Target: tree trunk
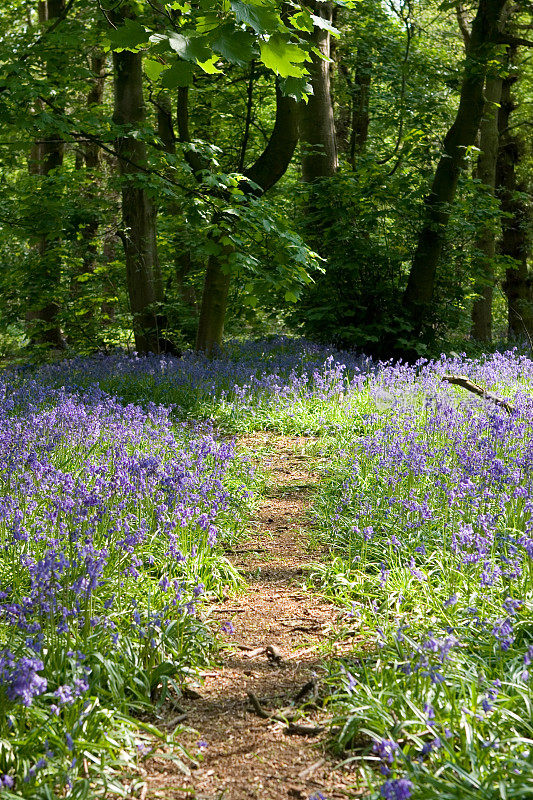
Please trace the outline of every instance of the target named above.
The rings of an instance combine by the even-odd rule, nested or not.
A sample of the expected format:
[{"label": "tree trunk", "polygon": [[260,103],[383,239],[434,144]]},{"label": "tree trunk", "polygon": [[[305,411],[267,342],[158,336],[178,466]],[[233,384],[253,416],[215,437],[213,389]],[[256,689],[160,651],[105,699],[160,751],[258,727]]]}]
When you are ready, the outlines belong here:
[{"label": "tree trunk", "polygon": [[[57,320],[60,309],[58,296],[61,278],[61,261],[58,236],[52,237],[46,232],[41,235],[37,244],[37,250],[40,260],[42,284],[46,301],[39,303],[42,298],[36,298],[37,306],[30,309],[26,317],[30,324],[29,335],[34,343],[46,345],[60,349],[64,349],[66,345],[65,338]],[[53,200],[57,191],[53,184],[52,171],[62,166],[63,160],[64,144],[59,134],[54,132],[34,144],[29,167],[31,173],[42,176],[43,197],[45,201],[47,192],[51,192]],[[53,23],[65,13],[65,0],[40,0],[38,7],[39,25],[44,26],[48,22]],[[55,53],[47,59],[46,70],[48,79],[53,82],[57,77],[61,68],[60,54]]]},{"label": "tree trunk", "polygon": [[164,151],[173,155],[176,153],[176,140],[172,118],[172,107],[170,97],[164,92],[160,92],[157,98],[156,104],[157,110],[157,128],[158,136],[161,141]]},{"label": "tree trunk", "polygon": [[210,255],[208,260],[202,297],[196,342],[196,350],[205,352],[208,356],[212,355],[213,351],[221,347],[231,278],[227,262],[233,251],[233,247],[225,247],[222,254]]},{"label": "tree trunk", "polygon": [[[90,62],[92,76],[90,80],[89,91],[87,97],[87,108],[90,109],[95,106],[99,106],[103,103],[106,72],[106,64],[107,58],[105,52],[97,51],[91,55]],[[95,142],[88,142],[85,146],[85,162],[88,169],[95,169],[100,166],[101,152],[99,144]]]},{"label": "tree trunk", "polygon": [[[185,281],[193,268],[190,252],[186,250],[183,244],[183,232],[177,231],[173,238],[173,249],[175,256],[175,280],[180,297],[186,306],[191,310],[195,312],[197,308],[197,300],[194,286],[188,286]],[[173,156],[176,152],[176,137],[173,124],[171,100],[168,94],[162,92],[158,95],[157,104],[157,121],[158,135],[165,151]],[[188,88],[183,86],[178,92],[178,99],[176,119],[181,127],[186,126],[179,133],[183,135],[182,141],[189,142],[188,117]],[[176,202],[170,202],[167,207],[168,212],[173,215],[180,214]],[[185,88],[185,97],[182,95]]]},{"label": "tree trunk", "polygon": [[[298,105],[292,98],[284,96],[276,82],[276,118],[271,136],[264,150],[254,164],[244,173],[251,183],[243,182],[241,187],[244,192],[261,196],[279,181],[289,165],[298,141]],[[214,349],[221,346],[229,290],[231,279],[228,263],[233,251],[231,246],[219,244],[219,253],[209,257],[202,297],[196,344],[196,349],[211,354]]]},{"label": "tree trunk", "polygon": [[[321,178],[331,177],[337,171],[338,159],[334,117],[331,96],[331,78],[330,63],[314,53],[309,70],[313,94],[309,96],[307,103],[303,105],[301,114],[300,131],[302,142],[302,180],[309,183]],[[316,27],[312,35],[313,43],[326,58],[330,59],[331,39],[329,31]],[[317,2],[314,8],[315,13],[331,23],[333,16],[333,2]]]},{"label": "tree trunk", "polygon": [[513,98],[512,88],[518,79],[518,72],[512,68],[516,55],[516,48],[510,46],[509,53],[510,71],[503,81],[501,101],[498,122],[500,137],[496,174],[496,191],[501,203],[502,219],[502,237],[499,248],[500,254],[513,260],[514,265],[507,268],[503,287],[508,303],[508,325],[510,338],[518,340],[528,339],[531,345],[533,339],[533,281],[528,269],[529,236],[528,231],[531,227],[531,215],[524,192],[526,187],[518,181],[516,172],[523,148],[510,119],[513,111],[517,108]]},{"label": "tree trunk", "polygon": [[143,140],[127,134],[129,129],[135,132],[144,125],[145,119],[142,79],[142,55],[125,50],[113,53],[114,75],[114,111],[113,120],[116,125],[124,126],[123,134],[117,139],[116,146],[120,171],[122,178],[122,212],[123,230],[121,234],[125,254],[127,283],[136,349],[142,353],[160,351],[156,302],[160,299],[157,294],[156,282],[158,273],[156,235],[156,212],[155,205],[140,181],[138,165],[146,164],[146,146]]},{"label": "tree trunk", "polygon": [[[90,86],[87,98],[87,105],[88,109],[102,104],[103,100],[105,80],[106,56],[103,52],[97,52],[92,55],[90,60],[93,76],[90,80]],[[95,238],[98,231],[99,221],[93,215],[83,226],[81,232],[84,246],[83,261],[83,273],[93,271],[97,253]],[[84,150],[84,158],[86,169],[91,173],[95,173],[101,165],[101,151],[99,145],[94,142],[86,142]],[[96,180],[94,174],[91,179]]]},{"label": "tree trunk", "polygon": [[[475,245],[476,253],[474,264],[477,277],[475,289],[478,296],[474,301],[472,311],[472,336],[475,340],[485,343],[490,343],[492,338],[492,305],[494,277],[493,263],[496,249],[496,232],[494,222],[490,221],[480,229]],[[487,77],[485,88],[485,110],[480,125],[480,152],[477,165],[477,176],[490,196],[494,196],[495,188],[499,133],[498,132],[498,112],[502,91],[502,78],[496,75]]]},{"label": "tree trunk", "polygon": [[364,152],[367,144],[370,118],[369,111],[370,90],[372,73],[372,63],[368,48],[364,45],[360,45],[357,50],[356,67],[354,80],[349,85],[352,102],[351,129],[349,145],[349,163],[354,169],[356,157]]},{"label": "tree trunk", "polygon": [[466,50],[466,59],[461,88],[459,106],[454,123],[445,137],[442,155],[437,166],[431,189],[425,201],[425,213],[403,300],[413,332],[420,334],[426,322],[434,292],[436,273],[441,254],[452,204],[454,200],[460,173],[464,165],[466,150],[474,144],[485,106],[483,92],[487,63],[493,55],[494,45],[499,31],[501,15],[507,0],[479,0],[476,14]]}]

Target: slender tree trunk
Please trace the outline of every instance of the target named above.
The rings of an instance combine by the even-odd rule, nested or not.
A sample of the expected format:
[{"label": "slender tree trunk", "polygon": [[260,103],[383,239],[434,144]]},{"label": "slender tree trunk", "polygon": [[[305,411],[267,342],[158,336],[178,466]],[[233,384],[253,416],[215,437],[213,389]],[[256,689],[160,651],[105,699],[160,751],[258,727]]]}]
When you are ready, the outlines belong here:
[{"label": "slender tree trunk", "polygon": [[[256,161],[245,173],[254,186],[247,182],[243,182],[242,187],[243,191],[261,196],[278,182],[285,172],[291,160],[298,141],[298,130],[299,122],[298,105],[292,98],[284,96],[276,83],[276,118],[271,136],[264,150]],[[233,248],[229,245],[218,243],[218,253],[210,256],[207,268],[202,297],[196,344],[196,349],[211,354],[216,348],[221,346],[229,291],[231,281],[230,264]]]},{"label": "slender tree trunk", "polygon": [[[89,89],[87,96],[87,108],[90,109],[95,106],[99,106],[103,103],[106,72],[106,63],[107,59],[106,54],[100,51],[96,51],[91,56],[90,61],[92,76],[90,80]],[[85,162],[88,169],[96,169],[100,166],[101,158],[101,150],[99,144],[91,141],[85,144]]]},{"label": "slender tree trunk", "polygon": [[366,44],[362,43],[357,48],[355,71],[353,76],[341,60],[338,65],[340,71],[344,77],[349,95],[349,106],[342,110],[336,125],[337,131],[337,140],[341,148],[345,153],[348,161],[354,170],[356,157],[364,152],[367,144],[370,118],[369,113],[370,90],[372,77],[372,63],[370,49]]},{"label": "slender tree trunk", "polygon": [[370,92],[372,72],[372,62],[366,46],[360,45],[357,52],[356,69],[351,93],[352,102],[351,132],[349,146],[349,161],[352,167],[355,167],[356,157],[364,152],[367,144],[370,118],[369,111]]},{"label": "slender tree trunk", "polygon": [[[490,221],[480,229],[475,245],[476,255],[474,264],[477,275],[481,277],[474,288],[478,296],[474,301],[472,311],[472,337],[481,342],[490,343],[492,336],[492,305],[494,282],[493,262],[496,250],[496,233],[494,221]],[[485,95],[485,110],[480,125],[480,152],[477,165],[477,176],[490,196],[494,196],[499,135],[498,130],[498,112],[502,91],[502,78],[498,76],[490,76],[486,78]]]},{"label": "slender tree trunk", "polygon": [[508,304],[508,325],[510,338],[518,340],[529,339],[530,345],[533,341],[533,279],[528,269],[528,256],[530,247],[531,215],[524,192],[526,187],[517,179],[517,170],[523,150],[516,130],[512,128],[511,116],[517,105],[513,98],[513,87],[519,76],[513,65],[516,55],[516,48],[510,46],[509,53],[510,70],[503,82],[500,111],[498,121],[500,136],[496,175],[497,194],[500,200],[502,215],[502,237],[499,248],[500,254],[513,260],[514,265],[507,268],[503,289],[506,295]]},{"label": "slender tree trunk", "polygon": [[160,92],[157,98],[156,107],[157,105],[157,132],[165,152],[174,155],[176,152],[176,140],[172,116],[172,105],[169,95],[165,92]]},{"label": "slender tree trunk", "polygon": [[[313,88],[313,94],[309,96],[307,103],[302,108],[300,130],[302,142],[302,180],[310,183],[318,179],[333,176],[338,168],[338,159],[334,116],[331,95],[331,74],[330,63],[314,53],[310,67],[310,81]],[[313,43],[326,58],[330,59],[331,47],[331,39],[329,31],[316,27],[312,35]],[[314,12],[331,24],[333,16],[333,2],[319,2],[314,5]]]},{"label": "slender tree trunk", "polygon": [[122,212],[123,230],[121,235],[125,254],[127,283],[136,349],[140,353],[160,351],[156,302],[159,300],[156,287],[158,268],[156,238],[156,206],[140,182],[138,166],[146,164],[146,145],[141,139],[128,135],[128,129],[137,130],[145,124],[145,111],[142,81],[142,55],[125,50],[113,53],[114,75],[114,123],[124,127],[124,133],[117,139],[116,147],[122,181]]},{"label": "slender tree trunk", "polygon": [[[45,303],[39,303],[37,299],[37,307],[30,308],[27,317],[30,327],[30,338],[36,343],[64,349],[67,344],[57,320],[60,309],[58,297],[61,278],[61,258],[58,238],[49,236],[48,232],[42,234],[37,244],[37,250],[40,261],[42,285],[44,289]],[[54,132],[35,143],[30,161],[30,172],[43,176],[44,199],[49,191],[54,196],[57,190],[53,185],[52,172],[62,166],[63,160],[64,144],[59,134]],[[47,23],[52,23],[65,13],[65,0],[40,0],[38,7],[39,24],[43,27]],[[61,67],[59,53],[55,53],[47,59],[46,70],[48,79],[52,82],[56,79]]]},{"label": "slender tree trunk", "polygon": [[[87,98],[87,109],[102,105],[104,95],[106,60],[106,55],[102,52],[97,52],[92,55],[90,60],[93,76],[90,80],[90,86]],[[83,226],[81,232],[84,246],[83,261],[83,272],[91,272],[94,268],[97,252],[95,239],[99,226],[99,220],[93,216]],[[96,173],[101,165],[101,150],[98,144],[94,142],[86,142],[84,149],[84,159],[86,168],[91,175],[91,180],[96,181]]]},{"label": "slender tree trunk", "polygon": [[425,201],[425,213],[403,300],[413,331],[419,334],[427,321],[434,290],[437,267],[439,263],[452,204],[455,197],[459,176],[464,166],[466,150],[474,144],[485,106],[483,91],[487,64],[494,52],[494,46],[500,26],[500,19],[507,0],[479,0],[477,10],[466,50],[466,60],[461,88],[459,107],[455,120],[444,140],[443,152],[437,167],[431,189]]},{"label": "slender tree trunk", "polygon": [[[187,307],[193,311],[197,310],[197,302],[194,287],[186,285],[185,280],[190,273],[193,266],[190,253],[185,248],[183,244],[183,234],[178,230],[173,237],[173,248],[175,256],[175,279],[180,297]],[[171,100],[168,94],[161,92],[157,99],[157,119],[158,135],[166,152],[173,155],[176,153],[176,138],[173,121]],[[184,89],[179,89],[178,94],[178,102],[176,119],[179,123],[181,114],[185,113],[185,119],[181,119],[185,127],[182,141],[189,142],[188,119],[188,88],[184,99],[181,93]],[[176,203],[170,203],[168,209],[169,213],[175,215],[179,213]]]}]

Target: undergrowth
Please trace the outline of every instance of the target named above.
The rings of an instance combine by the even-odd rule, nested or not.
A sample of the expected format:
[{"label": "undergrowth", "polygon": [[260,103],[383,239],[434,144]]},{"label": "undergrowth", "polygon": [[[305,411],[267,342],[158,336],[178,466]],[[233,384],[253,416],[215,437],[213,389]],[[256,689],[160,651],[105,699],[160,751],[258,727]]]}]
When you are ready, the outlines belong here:
[{"label": "undergrowth", "polygon": [[[135,357],[120,353],[4,372],[0,387],[1,490],[0,513],[0,770],[3,798],[106,797],[135,791],[137,764],[158,731],[141,720],[216,652],[218,636],[202,614],[203,601],[243,582],[223,553],[241,534],[261,480],[230,436],[260,429],[313,437],[323,473],[314,502],[313,537],[330,555],[314,568],[314,579],[321,592],[345,608],[345,633],[359,642],[349,657],[329,662],[329,706],[333,714],[332,741],[341,755],[357,764],[371,798],[519,798],[533,793],[530,664],[533,659],[531,558],[532,554],[533,362],[514,351],[475,359],[457,356],[414,365],[383,364],[301,342],[279,339],[232,345],[212,361],[196,355]],[[466,374],[514,403],[512,414],[442,383],[444,372]],[[174,740],[174,758],[188,758]]]}]

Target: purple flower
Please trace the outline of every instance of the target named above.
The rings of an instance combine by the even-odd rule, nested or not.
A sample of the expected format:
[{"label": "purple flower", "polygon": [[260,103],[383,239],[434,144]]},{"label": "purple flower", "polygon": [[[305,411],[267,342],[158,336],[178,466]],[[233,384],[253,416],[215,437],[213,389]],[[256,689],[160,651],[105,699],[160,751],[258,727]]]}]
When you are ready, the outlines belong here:
[{"label": "purple flower", "polygon": [[53,694],[58,698],[60,705],[64,705],[73,703],[75,699],[71,687],[67,685],[63,685],[58,688]]},{"label": "purple flower", "polygon": [[409,779],[403,778],[387,780],[380,788],[380,795],[387,800],[407,800],[411,797],[413,785]]},{"label": "purple flower", "polygon": [[495,638],[500,642],[500,646],[503,651],[508,650],[514,641],[513,626],[511,619],[507,618],[508,619],[500,619],[495,622],[493,626],[492,632]]},{"label": "purple flower", "polygon": [[382,739],[382,740],[373,744],[373,751],[379,756],[381,760],[391,765],[394,761],[399,748],[398,744],[393,739]]},{"label": "purple flower", "polygon": [[20,658],[17,662],[8,652],[4,651],[4,655],[0,656],[0,682],[6,684],[8,698],[12,700],[20,700],[23,705],[31,707],[34,697],[44,693],[47,688],[47,680],[36,673],[44,669],[44,664],[40,659],[27,657]]},{"label": "purple flower", "polygon": [[415,562],[414,557],[411,557],[410,564],[410,569],[411,575],[420,581],[427,581],[427,578],[422,571],[417,568]]},{"label": "purple flower", "polygon": [[487,698],[483,698],[483,699],[481,703],[483,711],[487,714],[493,709],[493,705],[491,704]]},{"label": "purple flower", "polygon": [[235,631],[233,624],[229,621],[225,621],[225,622],[221,624],[221,632],[229,634],[233,634]]},{"label": "purple flower", "polygon": [[457,603],[458,599],[458,594],[454,593],[444,602],[444,606],[447,607],[451,607],[455,605]]}]

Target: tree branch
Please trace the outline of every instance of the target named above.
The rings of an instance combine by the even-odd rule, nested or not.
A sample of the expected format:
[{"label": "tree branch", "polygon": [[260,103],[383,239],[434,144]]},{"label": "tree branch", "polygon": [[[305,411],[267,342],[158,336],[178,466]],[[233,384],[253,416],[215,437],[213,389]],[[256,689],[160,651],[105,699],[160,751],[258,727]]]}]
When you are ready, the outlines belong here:
[{"label": "tree branch", "polygon": [[[176,118],[178,130],[179,141],[186,144],[191,144],[191,139],[189,125],[189,86],[178,87],[178,97]],[[185,159],[195,174],[200,172],[208,168],[208,162],[203,156],[192,149],[185,150]]]},{"label": "tree branch", "polygon": [[[261,187],[261,194],[265,192],[275,184],[283,175],[286,171],[294,153],[299,137],[299,105],[293,98],[283,95],[278,81],[276,81],[276,116],[274,126],[269,140],[264,150],[253,165],[244,173],[249,180]],[[258,192],[249,187],[247,191]]]},{"label": "tree branch", "polygon": [[515,410],[513,405],[504,399],[497,396],[492,393],[488,392],[465,376],[443,375],[442,377],[442,381],[453,385],[457,385],[484,399],[486,399],[503,408],[510,414]]},{"label": "tree branch", "polygon": [[520,37],[509,34],[501,33],[503,34],[499,34],[495,41],[499,44],[505,44],[516,47],[521,46],[529,47],[533,47],[533,41]]},{"label": "tree branch", "polygon": [[461,3],[460,2],[455,5],[456,16],[461,33],[464,41],[465,47],[468,47],[470,39],[470,31],[466,13]]},{"label": "tree branch", "polygon": [[250,125],[253,107],[253,91],[255,76],[255,60],[252,59],[250,66],[250,73],[247,88],[247,99],[245,124],[239,159],[237,169],[240,173],[244,169],[244,165],[249,138]]},{"label": "tree branch", "polygon": [[[189,195],[194,193],[190,188],[170,178],[158,170],[150,168],[136,162],[122,154],[118,153],[116,149],[110,146],[96,136],[86,131],[80,131],[70,130],[67,135],[78,141],[86,140],[98,145],[103,151],[132,166],[138,171],[150,175],[155,175],[170,184],[179,188]],[[68,116],[54,105],[49,99],[42,96],[38,96],[41,101],[68,122]]]}]

